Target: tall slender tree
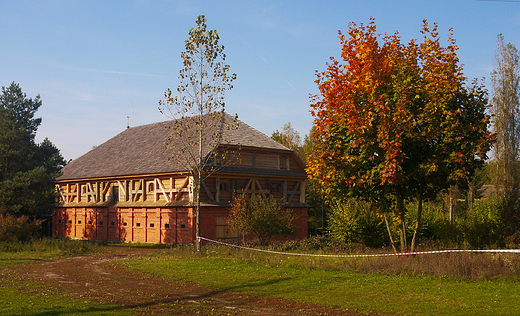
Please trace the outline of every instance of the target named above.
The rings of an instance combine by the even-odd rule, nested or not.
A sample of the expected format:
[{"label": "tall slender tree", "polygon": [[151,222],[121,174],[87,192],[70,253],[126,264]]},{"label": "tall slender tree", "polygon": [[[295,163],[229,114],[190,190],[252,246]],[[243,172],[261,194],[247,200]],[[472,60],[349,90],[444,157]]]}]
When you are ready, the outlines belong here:
[{"label": "tall slender tree", "polygon": [[[172,131],[167,141],[167,146],[176,152],[181,151],[188,160],[182,162],[190,172],[194,180],[192,186],[196,207],[196,247],[200,252],[200,190],[203,179],[208,173],[213,160],[212,154],[222,141],[223,130],[236,124],[236,116],[234,122],[225,122],[224,112],[225,108],[224,97],[226,91],[232,89],[232,81],[236,79],[236,74],[229,74],[230,66],[225,63],[224,45],[219,44],[219,33],[215,30],[208,30],[205,15],[199,15],[196,21],[197,27],[190,29],[189,36],[185,41],[185,51],[181,53],[183,67],[179,73],[179,84],[176,97],[171,90],[167,89],[164,100],[159,101],[161,112],[175,121],[171,127]],[[172,158],[178,157],[174,151]]]},{"label": "tall slender tree", "polygon": [[491,78],[492,86],[492,99],[494,119],[494,131],[496,134],[496,141],[494,149],[494,183],[498,193],[504,200],[506,209],[504,214],[506,221],[510,223],[519,208],[517,205],[520,197],[520,175],[518,171],[518,167],[520,150],[520,59],[519,52],[513,44],[509,43],[505,43],[503,35],[499,35],[497,39],[497,45],[494,62],[495,62]]}]

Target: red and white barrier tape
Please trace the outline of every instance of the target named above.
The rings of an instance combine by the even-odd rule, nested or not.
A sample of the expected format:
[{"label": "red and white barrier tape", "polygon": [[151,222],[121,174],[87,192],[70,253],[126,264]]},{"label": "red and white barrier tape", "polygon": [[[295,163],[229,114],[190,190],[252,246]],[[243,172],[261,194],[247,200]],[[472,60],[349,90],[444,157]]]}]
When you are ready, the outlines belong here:
[{"label": "red and white barrier tape", "polygon": [[520,249],[506,249],[484,250],[469,250],[461,249],[443,250],[433,251],[413,252],[397,253],[375,254],[364,254],[342,255],[306,254],[298,253],[282,252],[253,248],[235,245],[202,237],[198,237],[198,239],[230,247],[261,252],[287,255],[300,256],[323,257],[349,258],[362,257],[372,257],[395,256],[401,256],[420,255],[429,254],[452,253],[461,253],[465,252],[482,253],[520,253]]}]

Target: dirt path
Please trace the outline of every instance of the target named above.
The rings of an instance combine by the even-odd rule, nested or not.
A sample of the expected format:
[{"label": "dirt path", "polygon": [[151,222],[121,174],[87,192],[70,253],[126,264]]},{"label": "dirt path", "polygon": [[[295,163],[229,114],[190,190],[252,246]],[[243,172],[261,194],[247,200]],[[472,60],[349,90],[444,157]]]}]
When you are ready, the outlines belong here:
[{"label": "dirt path", "polygon": [[137,315],[163,314],[172,315],[307,315],[359,315],[359,313],[307,304],[297,303],[274,298],[270,298],[248,295],[238,292],[210,290],[183,283],[144,274],[140,272],[127,269],[120,262],[125,259],[160,250],[121,247],[123,248],[111,248],[108,252],[96,255],[66,258],[54,261],[37,263],[9,268],[14,270],[16,276],[24,280],[40,283],[45,287],[50,287],[79,299],[105,303],[117,304],[123,309],[131,309]]}]

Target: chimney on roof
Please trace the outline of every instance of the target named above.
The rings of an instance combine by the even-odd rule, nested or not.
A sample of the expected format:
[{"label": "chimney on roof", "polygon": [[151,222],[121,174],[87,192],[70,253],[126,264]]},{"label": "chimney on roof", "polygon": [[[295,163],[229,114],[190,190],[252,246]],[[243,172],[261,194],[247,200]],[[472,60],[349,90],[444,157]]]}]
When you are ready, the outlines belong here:
[{"label": "chimney on roof", "polygon": [[129,121],[130,117],[128,115],[127,117],[127,130],[129,127]]}]

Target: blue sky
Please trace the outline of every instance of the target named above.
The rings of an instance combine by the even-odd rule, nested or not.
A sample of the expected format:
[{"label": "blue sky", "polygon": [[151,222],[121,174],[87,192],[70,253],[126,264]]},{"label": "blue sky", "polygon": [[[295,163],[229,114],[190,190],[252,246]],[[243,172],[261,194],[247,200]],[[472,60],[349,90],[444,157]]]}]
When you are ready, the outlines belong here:
[{"label": "blue sky", "polygon": [[146,1],[88,1],[58,0],[48,1],[0,0],[0,28],[2,32],[0,48],[0,86],[7,86],[15,80],[30,98],[40,94],[43,104],[36,114],[44,120],[37,133],[37,142],[47,137],[60,149],[67,160],[76,158],[124,130],[127,124],[127,116],[131,116],[133,126],[167,120],[158,110],[158,103],[167,88],[176,89],[184,42],[198,15],[206,15],[208,28],[218,30],[232,72],[238,74],[233,89],[226,94],[226,108],[229,113],[238,113],[239,119],[268,135],[289,121],[303,135],[308,133],[313,122],[309,112],[309,94],[317,93],[315,71],[324,71],[330,56],[339,56],[338,29],[346,32],[349,22],[366,23],[374,16],[380,33],[399,31],[404,41],[419,37],[423,18],[438,23],[442,40],[446,39],[449,27],[453,27],[459,49],[459,57],[468,78],[486,78],[487,86],[492,68],[497,35],[502,32],[506,41],[520,46],[520,1],[441,0],[379,1],[269,1]]}]

